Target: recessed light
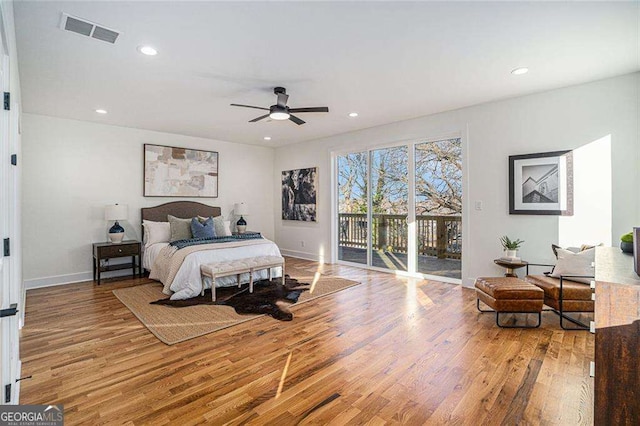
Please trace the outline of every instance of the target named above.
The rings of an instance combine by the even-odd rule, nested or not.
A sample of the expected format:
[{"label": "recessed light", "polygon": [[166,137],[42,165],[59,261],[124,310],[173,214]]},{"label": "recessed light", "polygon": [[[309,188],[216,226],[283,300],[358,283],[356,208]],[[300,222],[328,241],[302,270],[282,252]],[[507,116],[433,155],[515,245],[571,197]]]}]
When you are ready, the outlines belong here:
[{"label": "recessed light", "polygon": [[514,75],[519,75],[526,74],[529,70],[528,68],[524,67],[520,67],[512,70],[511,73]]},{"label": "recessed light", "polygon": [[356,112],[352,112],[348,114],[350,118],[351,117],[357,117],[358,115],[358,113]]},{"label": "recessed light", "polygon": [[263,139],[267,141],[271,140],[272,138],[269,136],[265,136]]},{"label": "recessed light", "polygon": [[146,46],[139,46],[138,49],[139,52],[145,55],[151,56],[155,56],[158,53],[156,49],[151,46],[144,45]]},{"label": "recessed light", "polygon": [[107,114],[107,111],[103,109],[96,109],[95,112],[99,114]]}]

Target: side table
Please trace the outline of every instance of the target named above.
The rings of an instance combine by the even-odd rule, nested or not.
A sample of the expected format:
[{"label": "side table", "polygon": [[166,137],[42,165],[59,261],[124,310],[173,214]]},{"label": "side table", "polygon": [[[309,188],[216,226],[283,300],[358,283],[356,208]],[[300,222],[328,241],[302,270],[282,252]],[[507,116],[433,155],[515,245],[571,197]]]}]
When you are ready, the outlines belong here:
[{"label": "side table", "polygon": [[[136,275],[136,266],[138,269],[138,277],[142,276],[141,242],[133,240],[129,240],[119,243],[112,243],[108,242],[102,243],[93,243],[93,278],[99,286],[101,279],[101,272],[132,268],[134,279]],[[101,261],[113,258],[128,257],[129,255],[132,259],[130,263],[119,264],[106,266],[101,266]]]},{"label": "side table", "polygon": [[524,267],[529,263],[521,260],[517,261],[511,261],[503,259],[494,259],[494,263],[502,267],[506,268],[505,277],[518,277],[514,270],[520,268]]}]

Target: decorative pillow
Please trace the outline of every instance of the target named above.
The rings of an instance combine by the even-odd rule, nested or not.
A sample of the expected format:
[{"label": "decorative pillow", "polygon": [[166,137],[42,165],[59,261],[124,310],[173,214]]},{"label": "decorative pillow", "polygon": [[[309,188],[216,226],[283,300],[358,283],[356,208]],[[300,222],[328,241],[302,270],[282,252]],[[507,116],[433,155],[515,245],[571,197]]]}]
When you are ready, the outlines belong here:
[{"label": "decorative pillow", "polygon": [[[593,277],[595,272],[592,265],[595,260],[595,248],[585,250],[578,253],[575,253],[558,247],[557,251],[558,259],[552,274],[550,274],[551,277],[558,278],[562,275],[575,275]],[[593,278],[566,278],[567,280],[589,284]]]},{"label": "decorative pillow", "polygon": [[[595,245],[591,245],[583,244],[579,247],[568,247],[563,249],[570,251],[574,253],[577,253],[596,247]],[[556,258],[558,258],[557,251],[558,249],[562,249],[563,248],[557,245],[553,244],[552,245],[552,249]],[[597,246],[603,246],[603,243],[601,243]]]},{"label": "decorative pillow", "polygon": [[224,231],[224,235],[222,236],[230,236],[232,235],[231,226],[230,227],[231,222],[229,221],[224,221],[223,224]]},{"label": "decorative pillow", "polygon": [[194,217],[191,221],[191,229],[193,238],[215,238],[216,235],[214,227],[213,218],[208,218],[203,222],[200,221],[200,218]]},{"label": "decorative pillow", "polygon": [[178,218],[171,215],[167,216],[170,226],[170,242],[180,240],[193,238],[191,230],[191,218],[187,219]]},{"label": "decorative pillow", "polygon": [[149,246],[156,243],[168,243],[171,237],[170,224],[169,222],[158,222],[143,220],[144,236],[144,243],[145,247]]},{"label": "decorative pillow", "polygon": [[560,246],[553,244],[551,246],[555,257],[558,258],[558,252],[557,254],[558,249],[563,249],[569,251],[573,253],[577,253],[581,251],[580,248],[574,247],[569,247],[563,248]]},{"label": "decorative pillow", "polygon": [[230,221],[225,221],[222,216],[213,217],[213,221],[215,230],[215,234],[217,237],[228,236],[232,235],[230,228]]}]

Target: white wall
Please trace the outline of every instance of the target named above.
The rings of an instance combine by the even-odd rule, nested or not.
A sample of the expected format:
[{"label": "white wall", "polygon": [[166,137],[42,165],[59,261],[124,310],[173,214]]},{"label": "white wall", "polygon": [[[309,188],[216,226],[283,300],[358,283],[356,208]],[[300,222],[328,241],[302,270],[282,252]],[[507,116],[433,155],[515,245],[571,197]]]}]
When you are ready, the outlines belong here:
[{"label": "white wall", "polygon": [[207,204],[221,207],[223,216],[229,216],[236,202],[248,202],[250,213],[247,219],[249,229],[262,232],[265,237],[272,239],[274,235],[273,195],[275,188],[272,180],[274,157],[273,149],[129,128],[125,128],[29,114],[23,114],[23,228],[24,278],[27,288],[93,279],[91,243],[106,241],[107,224],[104,219],[104,206],[112,203],[129,204],[129,220],[125,227],[128,237],[141,237],[140,208],[180,200],[176,198],[143,198],[143,143],[149,143],[215,151],[219,152],[219,198],[188,198]]},{"label": "white wall", "polygon": [[[610,166],[605,155],[591,172],[597,174],[611,170],[612,205],[607,207],[611,216],[587,222],[582,207],[589,204],[585,198],[597,201],[599,195],[583,184],[576,182],[577,209],[575,218],[562,218],[563,227],[569,227],[578,219],[583,233],[564,232],[562,245],[602,242],[603,229],[607,229],[613,244],[618,244],[619,236],[640,224],[640,201],[638,108],[640,73],[610,79],[502,101],[494,102],[308,142],[276,148],[274,180],[280,182],[280,171],[303,167],[319,166],[318,222],[314,224],[280,221],[280,211],[276,212],[275,231],[276,241],[284,253],[327,261],[331,260],[331,152],[382,145],[398,141],[460,134],[465,145],[465,203],[463,284],[471,286],[475,277],[502,273],[491,261],[502,252],[497,238],[504,234],[526,241],[520,252],[523,258],[532,261],[552,261],[550,245],[559,242],[560,217],[508,215],[508,156],[513,155],[579,148],[605,138],[611,142]],[[483,202],[483,211],[471,210],[476,200]],[[275,192],[273,203],[280,210],[280,194]]]}]

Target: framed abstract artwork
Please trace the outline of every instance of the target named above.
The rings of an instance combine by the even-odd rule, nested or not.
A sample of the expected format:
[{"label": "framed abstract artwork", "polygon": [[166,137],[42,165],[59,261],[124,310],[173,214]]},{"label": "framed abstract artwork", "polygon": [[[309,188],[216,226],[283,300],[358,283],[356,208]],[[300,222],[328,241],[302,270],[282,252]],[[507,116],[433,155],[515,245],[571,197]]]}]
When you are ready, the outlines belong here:
[{"label": "framed abstract artwork", "polygon": [[298,169],[282,171],[282,219],[286,220],[316,222],[317,176],[317,167],[312,168]]},{"label": "framed abstract artwork", "polygon": [[557,151],[551,152],[511,156],[509,158],[509,214],[535,215],[558,215],[569,216],[573,215],[573,162],[572,151]]},{"label": "framed abstract artwork", "polygon": [[218,197],[218,156],[217,152],[165,146],[144,144],[144,196],[151,197]]}]

